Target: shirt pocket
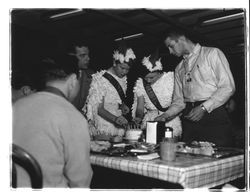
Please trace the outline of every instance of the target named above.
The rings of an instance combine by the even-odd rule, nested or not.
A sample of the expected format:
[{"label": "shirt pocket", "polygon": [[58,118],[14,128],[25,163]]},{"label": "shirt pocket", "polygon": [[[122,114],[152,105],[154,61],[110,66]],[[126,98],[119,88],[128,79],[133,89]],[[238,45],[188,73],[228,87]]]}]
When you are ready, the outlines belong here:
[{"label": "shirt pocket", "polygon": [[205,83],[209,83],[212,84],[213,82],[213,75],[211,71],[212,71],[210,66],[206,63],[205,63],[202,65],[198,64],[195,72],[196,72],[197,75],[200,80]]}]

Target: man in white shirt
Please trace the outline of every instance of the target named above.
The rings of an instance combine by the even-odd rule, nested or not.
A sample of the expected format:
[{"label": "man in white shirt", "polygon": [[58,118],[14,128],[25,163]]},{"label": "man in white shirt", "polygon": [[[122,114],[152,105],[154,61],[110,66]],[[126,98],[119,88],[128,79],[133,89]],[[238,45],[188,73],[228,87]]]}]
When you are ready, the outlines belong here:
[{"label": "man in white shirt", "polygon": [[195,141],[209,141],[222,146],[227,146],[232,144],[232,128],[231,123],[223,106],[235,91],[235,83],[227,60],[222,51],[217,48],[201,46],[199,43],[195,43],[186,36],[182,31],[173,30],[167,34],[164,44],[169,48],[170,53],[178,57],[183,57],[183,59],[175,69],[175,85],[173,98],[173,102],[169,109],[163,114],[154,120],[161,121],[168,120],[182,111],[183,137],[183,141],[188,142]]}]

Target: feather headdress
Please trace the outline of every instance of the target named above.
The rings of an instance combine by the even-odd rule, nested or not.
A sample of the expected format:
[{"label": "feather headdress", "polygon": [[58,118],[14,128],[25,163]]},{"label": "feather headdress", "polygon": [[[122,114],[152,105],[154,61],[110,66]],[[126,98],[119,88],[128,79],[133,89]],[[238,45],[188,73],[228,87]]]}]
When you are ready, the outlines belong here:
[{"label": "feather headdress", "polygon": [[132,60],[136,59],[136,57],[132,49],[127,47],[124,41],[122,41],[117,51],[116,49],[113,54],[113,59],[119,61],[120,63],[129,62],[131,58]]},{"label": "feather headdress", "polygon": [[142,61],[142,63],[148,70],[148,71],[152,72],[157,71],[161,71],[163,68],[161,62],[161,57],[160,59],[158,49],[156,52],[152,54],[147,57],[144,57]]}]

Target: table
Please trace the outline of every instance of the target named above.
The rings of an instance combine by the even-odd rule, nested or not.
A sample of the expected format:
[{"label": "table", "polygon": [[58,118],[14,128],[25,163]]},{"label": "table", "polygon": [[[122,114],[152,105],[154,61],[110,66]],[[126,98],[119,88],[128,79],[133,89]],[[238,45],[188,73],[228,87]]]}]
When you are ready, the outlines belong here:
[{"label": "table", "polygon": [[185,154],[181,154],[177,153],[176,161],[172,162],[166,162],[159,159],[149,160],[151,161],[140,160],[136,157],[113,157],[107,156],[100,154],[91,154],[91,161],[92,165],[97,165],[99,166],[113,169],[145,176],[168,182],[180,184],[183,188],[211,188],[231,181],[244,176],[244,155],[240,155],[219,159],[209,157],[199,156],[193,156]]}]

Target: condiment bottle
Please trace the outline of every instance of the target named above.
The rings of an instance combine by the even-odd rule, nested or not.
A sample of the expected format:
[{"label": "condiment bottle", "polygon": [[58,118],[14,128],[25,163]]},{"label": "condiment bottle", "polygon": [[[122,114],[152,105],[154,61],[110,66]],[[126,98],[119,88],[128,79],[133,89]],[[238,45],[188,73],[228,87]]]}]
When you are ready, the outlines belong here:
[{"label": "condiment bottle", "polygon": [[166,126],[165,129],[165,138],[173,138],[173,128],[171,127]]},{"label": "condiment bottle", "polygon": [[169,127],[166,127],[165,130],[165,137],[160,144],[160,155],[162,160],[167,161],[174,161],[176,157],[176,140],[173,136],[173,128]]}]

